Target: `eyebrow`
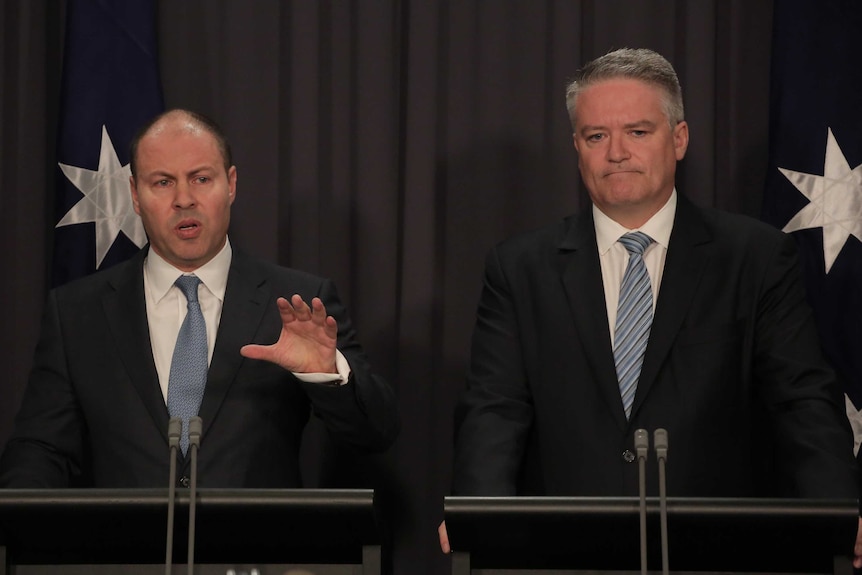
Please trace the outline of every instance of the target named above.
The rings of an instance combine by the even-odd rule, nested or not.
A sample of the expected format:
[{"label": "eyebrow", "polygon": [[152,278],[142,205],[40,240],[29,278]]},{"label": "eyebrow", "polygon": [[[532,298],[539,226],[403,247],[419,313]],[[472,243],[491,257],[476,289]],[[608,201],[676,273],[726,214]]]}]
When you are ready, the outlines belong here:
[{"label": "eyebrow", "polygon": [[192,175],[199,174],[203,172],[210,173],[216,172],[218,170],[214,166],[208,165],[204,165],[195,168],[187,172],[188,175]]},{"label": "eyebrow", "polygon": [[159,169],[144,173],[139,173],[140,177],[148,178],[165,178],[167,179],[175,177],[173,175],[165,171]]},{"label": "eyebrow", "polygon": [[175,180],[190,177],[195,177],[201,175],[211,175],[216,172],[216,168],[207,165],[203,165],[187,171],[182,174],[177,174],[160,169],[158,169],[145,173],[139,173],[138,177],[150,180],[164,180],[162,179]]},{"label": "eyebrow", "polygon": [[[623,129],[628,130],[639,128],[654,128],[657,124],[650,120],[644,119],[635,122],[631,122],[623,125]],[[584,125],[578,132],[582,132],[607,129],[604,125]]]}]

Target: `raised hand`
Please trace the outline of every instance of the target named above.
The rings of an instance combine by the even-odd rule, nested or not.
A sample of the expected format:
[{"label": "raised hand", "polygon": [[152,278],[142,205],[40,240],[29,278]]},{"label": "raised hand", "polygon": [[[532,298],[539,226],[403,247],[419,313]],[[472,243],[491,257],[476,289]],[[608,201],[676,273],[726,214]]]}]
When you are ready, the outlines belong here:
[{"label": "raised hand", "polygon": [[337,333],[337,323],[333,317],[326,315],[326,310],[322,301],[316,297],[311,300],[311,308],[298,294],[294,294],[289,302],[286,298],[277,298],[277,304],[283,325],[278,341],[271,345],[250,344],[242,347],[240,352],[244,357],[272,362],[294,373],[337,373],[335,361]]}]

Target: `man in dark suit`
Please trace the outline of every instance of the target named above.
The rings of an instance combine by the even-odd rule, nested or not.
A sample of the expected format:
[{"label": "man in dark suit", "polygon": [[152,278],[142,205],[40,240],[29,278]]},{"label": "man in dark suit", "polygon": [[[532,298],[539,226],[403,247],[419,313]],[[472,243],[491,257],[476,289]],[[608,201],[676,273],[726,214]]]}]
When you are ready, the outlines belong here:
[{"label": "man in dark suit", "polygon": [[[636,429],[666,428],[670,444],[669,494],[675,496],[787,496],[821,498],[858,498],[857,473],[852,451],[853,440],[834,373],[821,356],[815,326],[805,298],[792,237],[752,219],[696,207],[675,190],[675,164],[685,157],[689,136],[678,79],[670,63],[653,51],[622,49],[588,63],[566,89],[581,175],[592,201],[591,208],[551,226],[504,241],[489,253],[474,335],[466,394],[457,408],[453,492],[458,495],[507,496],[526,495],[637,496],[638,475],[633,436]],[[657,469],[648,469],[649,493],[657,494]],[[440,526],[441,546],[448,551],[445,525]]]},{"label": "man in dark suit", "polygon": [[[80,484],[101,487],[151,487],[164,485],[169,475],[168,425],[172,394],[192,377],[173,378],[174,355],[194,346],[174,346],[187,315],[191,318],[193,295],[186,295],[174,282],[182,276],[192,276],[207,336],[199,338],[201,384],[197,399],[203,424],[199,457],[200,485],[211,487],[299,487],[301,482],[298,457],[302,432],[313,410],[334,440],[364,451],[383,451],[395,440],[399,427],[394,394],[386,382],[372,372],[359,345],[354,328],[330,281],[259,261],[234,249],[227,237],[230,209],[235,197],[237,177],[226,138],[214,122],[190,111],[172,110],[154,119],[132,142],[131,189],[134,206],[148,234],[149,245],[127,262],[52,291],[48,298],[34,364],[14,430],[0,461],[0,485],[7,487],[61,487]],[[190,459],[179,453],[179,482],[184,485]]]}]

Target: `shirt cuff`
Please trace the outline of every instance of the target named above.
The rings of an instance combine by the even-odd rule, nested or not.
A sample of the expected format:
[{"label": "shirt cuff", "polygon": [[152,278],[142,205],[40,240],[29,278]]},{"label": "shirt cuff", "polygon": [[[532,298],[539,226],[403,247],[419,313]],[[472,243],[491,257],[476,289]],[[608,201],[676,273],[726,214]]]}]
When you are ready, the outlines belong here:
[{"label": "shirt cuff", "polygon": [[340,351],[336,348],[336,362],[337,374],[323,373],[293,373],[298,379],[304,382],[331,385],[344,385],[348,381],[351,371],[350,367],[346,359]]}]

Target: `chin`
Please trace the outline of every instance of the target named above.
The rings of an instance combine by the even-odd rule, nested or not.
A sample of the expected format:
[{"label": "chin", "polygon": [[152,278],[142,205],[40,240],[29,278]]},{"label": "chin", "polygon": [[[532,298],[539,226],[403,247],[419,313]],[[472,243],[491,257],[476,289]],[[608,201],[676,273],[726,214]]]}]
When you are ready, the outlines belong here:
[{"label": "chin", "polygon": [[180,265],[184,267],[198,267],[204,256],[204,254],[200,252],[178,251],[173,252],[174,260]]},{"label": "chin", "polygon": [[636,205],[642,202],[645,196],[638,190],[624,189],[611,191],[605,196],[608,204],[620,206],[629,205]]}]

